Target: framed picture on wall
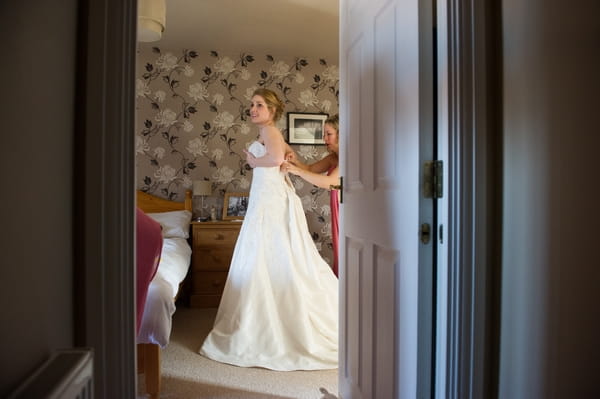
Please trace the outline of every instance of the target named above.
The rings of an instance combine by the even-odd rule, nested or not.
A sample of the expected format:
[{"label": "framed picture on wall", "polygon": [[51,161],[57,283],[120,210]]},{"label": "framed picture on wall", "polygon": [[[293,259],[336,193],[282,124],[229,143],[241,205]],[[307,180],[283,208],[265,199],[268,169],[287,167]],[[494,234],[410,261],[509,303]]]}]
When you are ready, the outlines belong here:
[{"label": "framed picture on wall", "polygon": [[227,192],[224,197],[223,213],[222,220],[240,220],[244,219],[247,210],[249,197],[249,192]]},{"label": "framed picture on wall", "polygon": [[288,138],[288,144],[324,145],[324,124],[329,115],[324,113],[313,113],[287,112]]}]

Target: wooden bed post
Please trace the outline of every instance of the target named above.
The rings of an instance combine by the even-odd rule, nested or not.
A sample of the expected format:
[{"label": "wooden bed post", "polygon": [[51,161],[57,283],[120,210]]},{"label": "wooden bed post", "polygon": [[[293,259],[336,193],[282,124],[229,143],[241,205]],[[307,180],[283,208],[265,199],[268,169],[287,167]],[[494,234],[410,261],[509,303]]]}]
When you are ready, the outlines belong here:
[{"label": "wooden bed post", "polygon": [[185,202],[184,200],[185,205],[185,209],[188,210],[193,213],[193,204],[192,191],[190,190],[186,190],[185,195]]},{"label": "wooden bed post", "polygon": [[138,354],[138,373],[143,373],[145,376],[145,392],[149,394],[151,399],[158,399],[159,395],[161,382],[160,361],[160,347],[155,344],[137,344]]}]

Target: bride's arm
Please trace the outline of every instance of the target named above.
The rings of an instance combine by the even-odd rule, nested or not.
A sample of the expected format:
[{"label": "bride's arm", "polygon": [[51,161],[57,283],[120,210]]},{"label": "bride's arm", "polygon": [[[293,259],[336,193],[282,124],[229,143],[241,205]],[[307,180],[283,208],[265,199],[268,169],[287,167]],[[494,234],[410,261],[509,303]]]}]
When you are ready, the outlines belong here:
[{"label": "bride's arm", "polygon": [[266,150],[265,156],[259,157],[254,157],[254,155],[245,150],[248,164],[252,167],[272,167],[279,166],[283,163],[285,154],[285,142],[283,141],[283,137],[280,131],[275,127],[267,127],[262,136]]}]

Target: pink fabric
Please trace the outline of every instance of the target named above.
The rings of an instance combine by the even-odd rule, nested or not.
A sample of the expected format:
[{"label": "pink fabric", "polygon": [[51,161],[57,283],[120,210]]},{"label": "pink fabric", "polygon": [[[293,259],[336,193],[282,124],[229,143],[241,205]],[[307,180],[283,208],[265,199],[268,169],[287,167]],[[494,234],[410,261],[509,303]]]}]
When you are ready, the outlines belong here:
[{"label": "pink fabric", "polygon": [[136,222],[136,304],[137,315],[136,331],[139,332],[150,282],[156,273],[160,259],[163,241],[161,228],[160,224],[147,215],[137,207]]},{"label": "pink fabric", "polygon": [[[334,273],[338,278],[338,251],[339,229],[339,209],[338,190],[330,190],[330,199],[331,217],[332,237],[333,251],[334,261],[332,267]],[[327,173],[329,176],[335,168],[335,166],[329,169]]]}]

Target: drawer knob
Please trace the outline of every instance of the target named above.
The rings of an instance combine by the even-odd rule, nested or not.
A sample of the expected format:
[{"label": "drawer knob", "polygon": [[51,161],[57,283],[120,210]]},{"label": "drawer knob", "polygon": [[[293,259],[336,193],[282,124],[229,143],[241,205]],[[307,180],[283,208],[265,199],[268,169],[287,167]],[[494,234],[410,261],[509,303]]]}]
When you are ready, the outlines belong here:
[{"label": "drawer knob", "polygon": [[224,238],[225,238],[223,234],[216,234],[215,239],[218,240],[224,240]]},{"label": "drawer knob", "polygon": [[212,284],[215,287],[217,287],[221,285],[221,282],[217,280],[214,280]]}]

